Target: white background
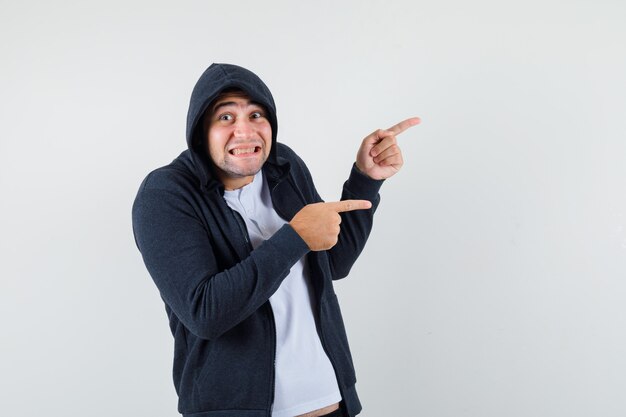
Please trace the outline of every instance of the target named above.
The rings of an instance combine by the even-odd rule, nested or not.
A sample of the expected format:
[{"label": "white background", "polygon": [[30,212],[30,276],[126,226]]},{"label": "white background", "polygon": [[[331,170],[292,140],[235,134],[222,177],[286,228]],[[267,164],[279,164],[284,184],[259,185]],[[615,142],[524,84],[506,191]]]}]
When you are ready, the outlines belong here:
[{"label": "white background", "polygon": [[279,139],[293,147],[309,165],[322,196],[337,199],[362,136],[416,114],[424,122],[399,136],[407,164],[398,175],[385,183],[372,237],[349,278],[336,284],[351,341],[365,416],[493,417],[625,416],[626,408],[626,3],[619,1],[324,1],[314,3],[279,1],[4,1],[0,1],[0,409],[2,416],[177,416],[171,369],[173,345],[163,305],[133,242],[130,209],[139,184],[148,171],[168,163],[185,148],[185,119],[191,88],[211,62],[231,62],[250,68],[265,80],[278,102]]}]

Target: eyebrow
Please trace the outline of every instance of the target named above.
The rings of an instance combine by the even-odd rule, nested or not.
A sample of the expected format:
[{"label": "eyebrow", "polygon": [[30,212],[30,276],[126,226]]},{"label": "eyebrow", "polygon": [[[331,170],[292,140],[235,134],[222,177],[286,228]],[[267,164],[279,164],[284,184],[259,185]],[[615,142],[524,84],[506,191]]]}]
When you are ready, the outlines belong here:
[{"label": "eyebrow", "polygon": [[[225,101],[227,102],[222,102],[218,104],[212,109],[212,113],[215,114],[220,108],[225,107],[231,105],[236,105],[237,103],[233,101]],[[257,102],[253,101],[249,101],[248,106],[256,106],[260,107],[263,111],[266,111],[264,106]]]}]

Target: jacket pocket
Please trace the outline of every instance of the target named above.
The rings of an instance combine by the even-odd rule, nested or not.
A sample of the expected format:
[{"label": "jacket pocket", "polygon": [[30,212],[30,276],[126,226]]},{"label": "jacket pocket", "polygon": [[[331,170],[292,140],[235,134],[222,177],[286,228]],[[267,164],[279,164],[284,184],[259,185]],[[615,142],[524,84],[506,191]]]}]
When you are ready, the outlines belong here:
[{"label": "jacket pocket", "polygon": [[184,414],[233,409],[263,410],[268,408],[271,401],[271,378],[273,370],[273,354],[269,323],[261,314],[256,313],[214,340],[199,340],[193,352],[194,358],[190,362],[189,373],[193,373],[192,390],[185,390],[181,395],[181,408]]}]

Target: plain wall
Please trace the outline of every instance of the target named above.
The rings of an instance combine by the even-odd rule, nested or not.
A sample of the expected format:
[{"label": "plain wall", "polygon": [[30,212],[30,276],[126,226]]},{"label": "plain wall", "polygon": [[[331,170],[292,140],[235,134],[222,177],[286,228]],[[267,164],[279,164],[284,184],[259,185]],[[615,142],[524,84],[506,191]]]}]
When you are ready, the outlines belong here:
[{"label": "plain wall", "polygon": [[133,242],[130,211],[139,183],[150,170],[170,162],[185,148],[185,119],[191,88],[211,62],[233,62],[257,72],[272,89],[278,105],[279,137],[307,161],[322,197],[336,200],[362,138],[376,128],[385,128],[409,116],[419,115],[424,122],[398,137],[405,155],[404,170],[384,184],[371,240],[348,278],[336,283],[356,364],[364,416],[495,417],[626,416],[626,60],[626,3],[619,1],[323,1],[314,3],[279,1],[121,1],[83,2],[69,1],[0,1],[0,413],[4,416],[175,416],[177,400],[171,378],[173,344],[162,302]]}]

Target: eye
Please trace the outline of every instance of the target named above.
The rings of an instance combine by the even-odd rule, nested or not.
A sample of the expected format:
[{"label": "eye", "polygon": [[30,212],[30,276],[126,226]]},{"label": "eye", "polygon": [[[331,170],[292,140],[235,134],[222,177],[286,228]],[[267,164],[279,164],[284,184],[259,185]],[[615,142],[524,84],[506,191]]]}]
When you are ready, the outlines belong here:
[{"label": "eye", "polygon": [[264,117],[264,114],[260,111],[255,111],[249,116],[253,119],[256,119]]},{"label": "eye", "polygon": [[231,114],[227,113],[226,113],[219,116],[218,115],[218,120],[223,121],[228,121],[233,120],[233,116]]}]

